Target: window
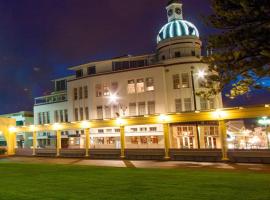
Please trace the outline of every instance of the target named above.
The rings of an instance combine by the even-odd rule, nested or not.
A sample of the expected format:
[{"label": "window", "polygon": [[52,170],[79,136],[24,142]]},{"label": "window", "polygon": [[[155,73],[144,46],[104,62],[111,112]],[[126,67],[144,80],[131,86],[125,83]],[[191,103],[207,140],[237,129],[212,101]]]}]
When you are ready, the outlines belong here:
[{"label": "window", "polygon": [[59,122],[59,115],[57,110],[55,110],[54,113],[54,118],[56,123]]},{"label": "window", "polygon": [[213,98],[212,97],[209,101],[210,110],[211,109],[215,109],[216,105],[215,107],[215,99]]},{"label": "window", "polygon": [[191,103],[191,98],[186,98],[185,97],[184,102],[185,111],[191,111],[192,110]]},{"label": "window", "polygon": [[177,51],[179,52],[175,52],[175,58],[177,58],[181,57],[181,52]]},{"label": "window", "polygon": [[207,106],[208,108],[207,104],[207,100],[204,98],[200,98],[200,102],[201,110],[207,110]]},{"label": "window", "polygon": [[50,113],[48,111],[46,115],[47,119],[47,123],[50,124]]},{"label": "window", "polygon": [[84,98],[87,99],[88,97],[88,87],[86,86],[84,86]]},{"label": "window", "polygon": [[174,76],[173,74],[173,88],[175,89],[179,89],[180,87],[180,79],[179,74],[175,74]]},{"label": "window", "polygon": [[88,107],[85,107],[85,120],[89,120],[89,111]]},{"label": "window", "polygon": [[137,111],[136,113],[136,107],[137,109],[136,103],[129,103],[129,115],[132,116],[136,116]]},{"label": "window", "polygon": [[97,118],[99,119],[103,119],[103,107],[101,106],[97,106]]},{"label": "window", "polygon": [[112,82],[111,87],[111,91],[113,94],[117,93],[118,89],[118,82]]},{"label": "window", "polygon": [[45,112],[42,113],[42,119],[44,120],[42,120],[44,125],[45,122],[46,124]]},{"label": "window", "polygon": [[60,110],[60,121],[61,123],[65,121],[64,120],[63,110]]},{"label": "window", "polygon": [[137,79],[137,83],[136,88],[137,93],[143,93],[144,91],[144,79]]},{"label": "window", "polygon": [[157,132],[157,127],[150,127],[149,130],[151,132]]},{"label": "window", "polygon": [[166,59],[165,55],[163,55],[161,59],[164,60]]},{"label": "window", "polygon": [[195,51],[193,49],[191,52],[192,57],[193,56],[195,56]]},{"label": "window", "polygon": [[102,89],[101,84],[96,84],[96,97],[101,97],[102,95]]},{"label": "window", "polygon": [[134,94],[136,92],[135,87],[135,81],[133,80],[128,80],[128,84],[127,91],[128,89],[128,94]]},{"label": "window", "polygon": [[109,106],[105,106],[105,118],[110,119],[111,117],[111,107]]},{"label": "window", "polygon": [[82,99],[83,97],[83,90],[81,86],[79,89],[79,99]]},{"label": "window", "polygon": [[66,108],[64,111],[65,118],[65,122],[68,122],[68,110]]},{"label": "window", "polygon": [[180,99],[175,99],[175,110],[177,113],[181,113],[182,111],[182,100]]},{"label": "window", "polygon": [[38,124],[42,124],[42,119],[41,114],[43,113],[38,113]]},{"label": "window", "polygon": [[139,115],[145,115],[146,114],[145,109],[145,102],[139,102],[138,108],[139,110],[138,109]]},{"label": "window", "polygon": [[81,106],[80,111],[80,119],[81,121],[84,120],[83,108]]},{"label": "window", "polygon": [[75,108],[74,113],[74,115],[75,121],[79,121],[78,116],[78,108]]},{"label": "window", "polygon": [[110,89],[108,84],[106,82],[103,86],[103,95],[106,96],[110,96]]},{"label": "window", "polygon": [[155,114],[155,102],[153,101],[149,101],[148,104],[148,114],[151,114],[149,115],[154,114]]},{"label": "window", "polygon": [[55,87],[56,91],[61,91],[66,90],[66,80],[58,80],[60,81],[56,81],[56,86],[55,84],[56,88]]},{"label": "window", "polygon": [[149,91],[154,91],[154,79],[152,78],[146,78],[146,90]]},{"label": "window", "polygon": [[182,73],[181,77],[182,79],[182,88],[189,88],[189,74],[187,73]]},{"label": "window", "polygon": [[113,105],[113,117],[119,117],[119,106],[117,105]]},{"label": "window", "polygon": [[78,98],[78,92],[77,88],[74,88],[74,100],[77,100]]},{"label": "window", "polygon": [[92,66],[87,68],[87,73],[88,75],[92,75],[96,74],[96,66]]},{"label": "window", "polygon": [[77,70],[76,73],[76,78],[79,78],[83,76],[83,70],[81,69],[79,70]]}]

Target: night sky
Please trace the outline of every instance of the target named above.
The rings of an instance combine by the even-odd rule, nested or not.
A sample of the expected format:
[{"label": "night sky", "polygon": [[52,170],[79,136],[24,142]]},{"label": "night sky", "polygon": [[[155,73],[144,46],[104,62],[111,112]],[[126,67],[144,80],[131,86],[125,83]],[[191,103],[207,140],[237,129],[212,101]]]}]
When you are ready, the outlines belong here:
[{"label": "night sky", "polygon": [[[23,110],[32,110],[34,97],[41,96],[47,94],[51,91],[51,84],[50,80],[72,74],[67,69],[68,67],[84,63],[95,60],[106,59],[127,54],[137,55],[141,54],[154,52],[156,44],[156,36],[159,30],[167,21],[165,6],[168,0],[53,0],[0,0],[0,114],[4,113],[17,112]],[[205,26],[202,21],[202,15],[208,15],[211,11],[209,0],[183,0],[184,6],[184,18],[190,21],[196,25],[200,32],[203,41],[209,34],[213,33],[213,30]],[[256,104],[270,102],[270,95],[264,91],[259,92],[254,92],[232,101],[224,99],[226,106],[232,106],[242,104]]]}]

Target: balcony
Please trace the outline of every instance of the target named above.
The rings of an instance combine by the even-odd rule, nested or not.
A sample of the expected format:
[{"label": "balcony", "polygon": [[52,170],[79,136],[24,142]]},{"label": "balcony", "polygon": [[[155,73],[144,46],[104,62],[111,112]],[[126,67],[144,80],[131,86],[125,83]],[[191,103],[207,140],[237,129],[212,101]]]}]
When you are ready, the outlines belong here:
[{"label": "balcony", "polygon": [[35,98],[35,106],[44,105],[48,104],[59,103],[67,101],[67,91],[60,91],[62,92],[53,93],[50,95],[39,97]]}]

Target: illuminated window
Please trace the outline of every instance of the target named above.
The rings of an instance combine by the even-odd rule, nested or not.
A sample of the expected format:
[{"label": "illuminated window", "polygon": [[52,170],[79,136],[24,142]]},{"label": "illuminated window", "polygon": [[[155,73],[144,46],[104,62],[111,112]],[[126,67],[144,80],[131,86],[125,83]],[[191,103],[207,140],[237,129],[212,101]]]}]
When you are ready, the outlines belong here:
[{"label": "illuminated window", "polygon": [[191,98],[186,98],[185,97],[184,102],[185,111],[191,111],[192,109],[191,102]]},{"label": "illuminated window", "polygon": [[175,99],[175,110],[177,113],[181,113],[182,111],[182,100],[180,99]]},{"label": "illuminated window", "polygon": [[74,100],[77,100],[78,98],[78,92],[77,88],[74,88],[73,94],[74,98]]},{"label": "illuminated window", "polygon": [[99,119],[103,119],[103,107],[101,106],[97,106],[97,118]]},{"label": "illuminated window", "polygon": [[78,108],[75,108],[74,113],[74,115],[75,121],[79,121],[78,118]]},{"label": "illuminated window", "polygon": [[103,95],[106,96],[110,96],[110,89],[108,84],[106,82],[103,86]]},{"label": "illuminated window", "polygon": [[155,110],[155,101],[149,101],[148,104],[148,114],[151,114],[149,115],[154,114],[156,113]]},{"label": "illuminated window", "polygon": [[128,94],[134,94],[136,92],[135,87],[135,81],[133,80],[128,80],[128,87],[127,85]]},{"label": "illuminated window", "polygon": [[136,89],[137,93],[143,93],[145,91],[144,84],[144,79],[137,79]]},{"label": "illuminated window", "polygon": [[200,98],[200,102],[201,110],[207,110],[208,108],[207,104],[207,100],[204,98]]},{"label": "illuminated window", "polygon": [[110,117],[111,119],[111,107],[109,106],[105,106],[105,118],[109,119]]},{"label": "illuminated window", "polygon": [[182,88],[189,88],[190,87],[189,80],[189,74],[187,73],[183,73],[181,74],[182,82]]},{"label": "illuminated window", "polygon": [[180,87],[180,79],[179,74],[175,74],[174,76],[173,74],[173,88],[175,89],[179,89]]},{"label": "illuminated window", "polygon": [[136,116],[137,111],[136,113],[136,107],[137,109],[136,103],[130,103],[129,106],[129,115],[132,116]]},{"label": "illuminated window", "polygon": [[88,87],[86,86],[84,86],[84,98],[87,99],[88,97]]},{"label": "illuminated window", "polygon": [[83,97],[83,88],[81,86],[79,89],[79,99],[82,99]]},{"label": "illuminated window", "polygon": [[154,79],[152,78],[146,78],[146,90],[149,91],[154,91]]},{"label": "illuminated window", "polygon": [[80,119],[81,121],[84,120],[83,108],[81,106],[80,111]]},{"label": "illuminated window", "polygon": [[139,115],[145,115],[146,114],[145,109],[145,102],[139,102],[138,109]]},{"label": "illuminated window", "polygon": [[102,95],[102,89],[101,84],[96,84],[96,97],[101,97]]}]

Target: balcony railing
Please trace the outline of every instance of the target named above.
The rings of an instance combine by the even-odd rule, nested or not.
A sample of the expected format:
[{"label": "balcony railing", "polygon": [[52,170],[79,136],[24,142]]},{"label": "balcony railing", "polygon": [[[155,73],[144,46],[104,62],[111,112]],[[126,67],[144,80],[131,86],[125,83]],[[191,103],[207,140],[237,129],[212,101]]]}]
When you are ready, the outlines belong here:
[{"label": "balcony railing", "polygon": [[35,98],[35,106],[42,105],[50,104],[54,103],[58,103],[67,101],[67,91],[61,91],[63,92],[58,92],[54,94],[49,95]]}]

